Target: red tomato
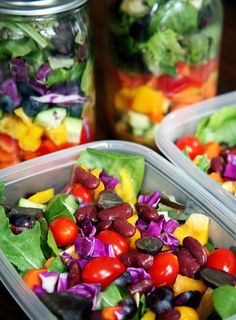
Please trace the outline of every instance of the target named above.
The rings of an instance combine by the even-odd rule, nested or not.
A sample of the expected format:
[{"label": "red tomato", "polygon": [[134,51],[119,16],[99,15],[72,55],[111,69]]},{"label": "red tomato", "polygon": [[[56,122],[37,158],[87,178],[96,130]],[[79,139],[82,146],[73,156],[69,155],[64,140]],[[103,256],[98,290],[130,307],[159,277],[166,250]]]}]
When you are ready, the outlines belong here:
[{"label": "red tomato", "polygon": [[10,153],[17,153],[18,151],[18,144],[17,140],[13,139],[13,138],[6,134],[1,134],[0,132],[0,148],[4,151]]},{"label": "red tomato", "polygon": [[78,235],[78,229],[76,223],[71,219],[63,216],[56,219],[49,224],[49,227],[52,232],[56,242],[58,246],[66,246],[74,243],[75,240]]},{"label": "red tomato", "polygon": [[197,155],[201,155],[203,151],[203,148],[199,139],[193,136],[186,136],[179,139],[176,144],[179,149],[182,150],[186,149],[189,155],[189,157],[193,160]]},{"label": "red tomato", "polygon": [[44,139],[44,141],[43,139],[39,148],[38,148],[36,152],[40,154],[41,155],[43,155],[57,151],[57,147],[56,146],[52,141],[48,139]]},{"label": "red tomato", "polygon": [[85,128],[83,125],[80,138],[80,143],[78,144],[84,144],[90,141],[89,140],[89,139]]},{"label": "red tomato", "polygon": [[93,201],[93,199],[92,192],[88,189],[82,185],[80,184],[74,184],[73,188],[72,189],[71,194],[77,198],[81,199],[83,202],[88,203],[92,203]]},{"label": "red tomato", "polygon": [[174,283],[179,271],[179,265],[178,261],[177,256],[171,253],[166,252],[168,253],[163,252],[158,254],[154,257],[154,261],[152,267],[148,270],[149,274],[150,274],[155,286],[159,286],[164,285],[170,286]]},{"label": "red tomato", "polygon": [[107,244],[111,244],[117,257],[127,252],[128,252],[129,248],[127,241],[127,240],[118,233],[114,231],[106,230],[104,230],[97,235],[97,239],[101,240],[105,243]]},{"label": "red tomato", "polygon": [[214,250],[208,257],[207,266],[208,268],[212,268],[222,270],[231,274],[234,275],[236,274],[236,258],[232,251],[228,249],[222,248],[221,248]]},{"label": "red tomato", "polygon": [[122,262],[116,258],[110,257],[98,257],[89,262],[84,268],[82,272],[82,278],[85,283],[101,284],[102,288],[106,287],[113,281],[123,273],[126,269]]}]

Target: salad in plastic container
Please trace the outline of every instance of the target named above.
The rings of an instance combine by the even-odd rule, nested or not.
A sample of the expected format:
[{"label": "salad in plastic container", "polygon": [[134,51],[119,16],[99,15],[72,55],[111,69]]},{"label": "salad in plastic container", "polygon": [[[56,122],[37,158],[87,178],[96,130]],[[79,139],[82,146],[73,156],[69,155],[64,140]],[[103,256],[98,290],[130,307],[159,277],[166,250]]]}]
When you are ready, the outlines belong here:
[{"label": "salad in plastic container", "polygon": [[[0,208],[0,228],[1,270],[1,279],[15,296],[29,316],[35,319],[45,316],[49,319],[54,319],[53,314],[60,319],[102,319],[106,320],[127,319],[205,319],[216,316],[220,319],[225,319],[236,314],[234,299],[236,294],[236,258],[234,252],[229,248],[235,244],[235,229],[224,214],[218,212],[214,199],[190,180],[181,176],[175,168],[149,149],[128,143],[118,142],[102,142],[72,151],[70,155],[59,154],[46,158],[42,161],[32,161],[27,170],[22,166],[18,166],[13,178],[12,173],[4,169],[1,178],[5,183],[5,202]],[[21,288],[24,294],[15,289],[13,279]],[[4,183],[1,182],[1,201],[4,196]],[[8,273],[4,274],[4,267],[9,269]]]},{"label": "salad in plastic container", "polygon": [[218,61],[222,23],[222,10],[220,1],[204,0],[153,0],[149,1],[139,0],[108,0],[107,5],[108,11],[107,44],[109,57],[107,79],[107,98],[106,107],[112,130],[118,137],[154,146],[154,132],[166,114],[172,111],[195,102],[214,96],[216,92],[218,73]]},{"label": "salad in plastic container", "polygon": [[216,197],[224,205],[230,208],[232,212],[236,213],[235,206],[236,202],[235,198],[236,192],[236,167],[235,163],[236,145],[235,127],[236,129],[236,109],[235,105],[236,97],[235,91],[212,99],[200,104],[175,112],[167,117],[163,122],[160,128],[159,134],[156,138],[156,142],[161,151],[173,162],[195,180]]},{"label": "salad in plastic container", "polygon": [[52,3],[37,1],[22,5],[22,1],[15,1],[0,3],[0,168],[66,148],[94,140],[94,95],[93,72],[93,56],[90,41],[90,25],[86,1],[78,1],[66,0]]}]

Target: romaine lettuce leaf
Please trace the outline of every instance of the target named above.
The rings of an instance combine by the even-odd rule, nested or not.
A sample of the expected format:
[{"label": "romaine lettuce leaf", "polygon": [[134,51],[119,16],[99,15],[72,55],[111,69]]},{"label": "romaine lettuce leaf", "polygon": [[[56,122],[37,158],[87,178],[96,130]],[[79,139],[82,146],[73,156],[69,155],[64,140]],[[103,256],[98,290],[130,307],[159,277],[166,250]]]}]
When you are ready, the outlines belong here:
[{"label": "romaine lettuce leaf", "polygon": [[202,143],[206,143],[213,140],[217,141],[218,143],[222,142],[226,142],[230,145],[236,145],[236,106],[227,106],[216,112],[211,116],[204,119],[200,122],[197,128],[196,135]]},{"label": "romaine lettuce leaf", "polygon": [[0,180],[0,202],[1,202],[5,200],[4,193],[4,182]]},{"label": "romaine lettuce leaf", "polygon": [[83,164],[90,169],[96,168],[103,169],[110,175],[120,178],[120,174],[119,173],[122,168],[131,178],[131,182],[134,188],[136,196],[140,190],[142,184],[144,173],[144,159],[142,156],[125,154],[124,153],[110,152],[91,149],[87,149],[87,150],[81,153],[79,158],[76,162],[76,165],[80,165]]},{"label": "romaine lettuce leaf", "polygon": [[39,222],[36,222],[34,228],[23,231],[22,233],[17,235],[13,234],[9,227],[9,223],[8,219],[5,214],[3,207],[0,207],[0,248],[11,263],[21,272],[25,272],[30,269],[36,269],[41,268],[44,264],[46,260],[41,249],[40,242],[40,234],[41,234]]},{"label": "romaine lettuce leaf", "polygon": [[181,46],[178,40],[178,34],[172,30],[169,29],[164,31],[155,33],[149,40],[147,43],[140,45],[143,53],[143,58],[149,69],[151,71],[155,74],[158,75],[162,73],[166,73],[170,75],[176,75],[176,63],[184,60],[185,54],[185,50]]}]

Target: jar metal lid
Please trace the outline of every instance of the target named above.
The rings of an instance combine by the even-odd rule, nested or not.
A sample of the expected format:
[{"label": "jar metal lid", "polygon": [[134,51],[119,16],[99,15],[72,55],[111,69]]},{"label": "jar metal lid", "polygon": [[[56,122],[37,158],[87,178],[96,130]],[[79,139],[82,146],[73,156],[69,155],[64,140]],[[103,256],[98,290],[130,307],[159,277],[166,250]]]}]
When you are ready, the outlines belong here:
[{"label": "jar metal lid", "polygon": [[0,14],[20,15],[27,16],[35,16],[53,14],[60,13],[74,9],[81,6],[89,0],[32,0],[28,1],[10,0],[0,0]]}]

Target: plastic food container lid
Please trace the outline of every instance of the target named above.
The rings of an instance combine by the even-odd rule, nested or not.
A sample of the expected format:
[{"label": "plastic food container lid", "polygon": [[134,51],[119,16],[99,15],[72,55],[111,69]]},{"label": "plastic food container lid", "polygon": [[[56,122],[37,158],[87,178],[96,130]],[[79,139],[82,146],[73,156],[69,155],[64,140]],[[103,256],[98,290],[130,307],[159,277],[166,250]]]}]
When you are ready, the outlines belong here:
[{"label": "plastic food container lid", "polygon": [[[72,167],[79,154],[87,148],[94,148],[100,150],[113,151],[140,155],[144,157],[145,161],[145,173],[143,189],[151,191],[158,189],[169,194],[176,196],[176,199],[186,204],[190,212],[205,212],[213,219],[210,226],[211,230],[210,237],[215,245],[229,247],[236,244],[236,217],[232,222],[228,218],[227,207],[222,213],[219,209],[214,197],[209,194],[200,186],[185,175],[168,161],[149,148],[133,143],[122,141],[100,141],[87,144],[61,151],[18,164],[0,171],[0,179],[5,182],[6,196],[10,204],[17,200],[20,194],[22,195],[29,190],[33,192],[51,186],[55,186],[57,192],[67,181],[70,176]],[[15,269],[8,261],[0,249],[0,279],[18,303],[31,319],[38,320],[46,319],[51,320],[55,320],[55,317],[22,280]]]},{"label": "plastic food container lid", "polygon": [[191,135],[195,133],[198,124],[202,119],[211,115],[225,106],[236,105],[236,91],[235,91],[192,105],[171,113],[164,119],[155,137],[155,142],[163,154],[186,174],[203,187],[210,193],[217,198],[218,206],[221,209],[222,213],[226,205],[230,210],[230,215],[231,219],[234,219],[236,212],[236,197],[232,195],[209,177],[178,149],[175,144],[176,140],[186,135]]},{"label": "plastic food container lid", "polygon": [[0,1],[0,14],[18,15],[29,16],[34,16],[54,14],[63,12],[71,10],[76,8],[82,5],[88,1],[86,0],[39,0],[29,1],[9,0]]}]

